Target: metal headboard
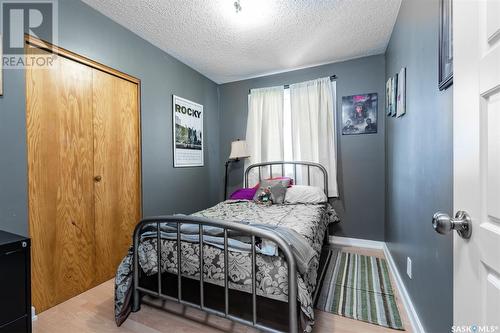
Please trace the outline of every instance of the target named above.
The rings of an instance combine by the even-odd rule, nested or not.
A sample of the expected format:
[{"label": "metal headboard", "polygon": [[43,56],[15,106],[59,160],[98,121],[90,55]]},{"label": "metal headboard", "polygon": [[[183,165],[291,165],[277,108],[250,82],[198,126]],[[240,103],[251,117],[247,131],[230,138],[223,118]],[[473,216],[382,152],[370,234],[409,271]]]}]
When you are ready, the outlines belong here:
[{"label": "metal headboard", "polygon": [[[275,176],[285,176],[285,165],[293,165],[294,172],[293,173],[294,177],[293,177],[295,185],[301,185],[297,183],[297,166],[307,166],[307,185],[311,185],[311,168],[315,168],[322,172],[323,178],[323,188],[326,195],[328,198],[328,174],[324,166],[318,163],[311,162],[297,161],[275,161],[271,162],[265,162],[253,164],[247,167],[244,174],[245,187],[248,187],[248,178],[249,174],[252,169],[258,168],[259,182],[262,180],[262,168],[269,167],[269,174],[271,178]],[[277,173],[273,172],[273,166],[281,166],[281,172]]]}]

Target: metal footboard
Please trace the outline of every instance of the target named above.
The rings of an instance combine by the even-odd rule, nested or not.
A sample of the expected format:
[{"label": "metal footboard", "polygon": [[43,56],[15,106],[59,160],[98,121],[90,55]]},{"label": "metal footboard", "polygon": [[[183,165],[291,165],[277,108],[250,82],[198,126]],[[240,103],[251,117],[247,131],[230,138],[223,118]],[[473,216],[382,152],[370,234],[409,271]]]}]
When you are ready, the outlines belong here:
[{"label": "metal footboard", "polygon": [[[259,237],[273,241],[283,253],[288,265],[288,296],[289,332],[298,333],[297,292],[297,271],[295,258],[290,247],[279,235],[272,231],[264,230],[243,224],[189,216],[162,216],[145,218],[135,228],[133,240],[134,244],[133,291],[133,312],[138,311],[141,303],[141,295],[145,294],[165,300],[173,301],[188,306],[262,330],[269,332],[280,332],[277,330],[257,322],[256,262],[255,239]],[[252,238],[252,320],[247,320],[229,313],[229,297],[228,230],[234,230]],[[203,245],[203,226],[220,227],[224,232],[224,285],[225,301],[224,312],[206,307],[204,301],[204,268]],[[182,299],[182,274],[181,251],[181,224],[199,224],[199,256],[200,276],[199,280],[200,296],[200,305]],[[177,227],[177,280],[178,288],[177,298],[162,293],[161,266],[161,238],[160,227],[162,223],[175,223]],[[138,248],[141,230],[145,225],[152,226],[156,225],[157,235],[157,268],[158,290],[156,291],[139,286],[139,274],[140,266],[138,260]]]}]

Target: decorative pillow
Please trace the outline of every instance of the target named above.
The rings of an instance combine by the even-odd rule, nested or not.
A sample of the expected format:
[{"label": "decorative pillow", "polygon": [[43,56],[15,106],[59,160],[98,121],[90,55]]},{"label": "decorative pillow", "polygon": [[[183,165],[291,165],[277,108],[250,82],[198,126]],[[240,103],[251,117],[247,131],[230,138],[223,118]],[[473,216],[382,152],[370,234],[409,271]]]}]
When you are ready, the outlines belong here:
[{"label": "decorative pillow", "polygon": [[271,185],[280,184],[285,187],[287,187],[291,185],[291,183],[292,179],[288,177],[279,177],[275,178],[272,178],[263,180],[259,185],[259,188],[262,187],[262,184],[266,183]]},{"label": "decorative pillow", "polygon": [[253,200],[259,203],[274,204],[281,204],[284,202],[285,196],[287,190],[287,186],[288,180],[265,180],[261,182],[259,187],[253,198]]},{"label": "decorative pillow", "polygon": [[295,185],[286,190],[285,203],[299,204],[297,203],[306,204],[316,204],[323,203],[327,202],[327,198],[325,193],[320,187],[312,186]]},{"label": "decorative pillow", "polygon": [[[293,185],[293,179],[289,177],[275,177],[271,178],[267,178],[266,180],[276,182],[274,181],[278,181],[280,182],[285,186],[289,187]],[[257,189],[259,189],[260,185],[260,183],[258,183],[252,188]]]},{"label": "decorative pillow", "polygon": [[253,200],[253,199],[258,188],[256,187],[254,188],[242,188],[238,189],[231,194],[230,199],[233,200]]},{"label": "decorative pillow", "polygon": [[[293,183],[293,179],[289,177],[272,177],[274,178],[269,178],[266,180],[272,180],[287,181],[288,184],[285,186],[289,187],[292,186],[294,182]],[[282,184],[285,185],[285,183]]]}]

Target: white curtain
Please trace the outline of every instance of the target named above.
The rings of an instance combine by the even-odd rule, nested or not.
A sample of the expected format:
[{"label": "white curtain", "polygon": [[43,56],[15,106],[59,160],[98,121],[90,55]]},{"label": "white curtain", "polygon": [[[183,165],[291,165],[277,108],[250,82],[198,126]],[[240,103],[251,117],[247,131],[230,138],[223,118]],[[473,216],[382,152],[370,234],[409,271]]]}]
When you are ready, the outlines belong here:
[{"label": "white curtain", "polygon": [[[338,197],[337,174],[335,133],[336,95],[336,87],[335,82],[331,82],[329,78],[323,78],[296,84],[290,85],[291,114],[292,134],[292,145],[293,159],[299,161],[309,161],[322,164],[326,169],[328,173],[328,191],[329,197]],[[311,170],[311,185],[322,186],[321,175]]]},{"label": "white curtain", "polygon": [[[283,160],[284,156],[283,127],[283,110],[284,86],[255,89],[251,89],[248,99],[248,115],[246,135],[246,139],[250,155],[250,158],[245,161],[245,169],[251,164],[267,161],[278,161]],[[255,185],[258,181],[258,173],[252,173],[249,178],[249,186]],[[262,170],[262,177],[268,177],[268,170]]]}]

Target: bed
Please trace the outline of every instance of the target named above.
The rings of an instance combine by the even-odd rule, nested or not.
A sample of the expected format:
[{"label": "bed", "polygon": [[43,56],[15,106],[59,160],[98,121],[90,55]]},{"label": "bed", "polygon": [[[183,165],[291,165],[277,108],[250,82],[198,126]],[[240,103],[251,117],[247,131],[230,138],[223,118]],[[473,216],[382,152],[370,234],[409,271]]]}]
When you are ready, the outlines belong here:
[{"label": "bed", "polygon": [[[189,216],[179,215],[146,218],[139,222],[134,232],[133,245],[119,266],[115,282],[115,315],[118,326],[123,322],[131,311],[139,311],[142,297],[146,295],[187,305],[265,331],[275,332],[282,331],[294,332],[311,330],[314,323],[313,303],[318,275],[320,253],[328,224],[339,220],[329,203],[265,205],[246,200],[227,200],[212,207]],[[248,186],[249,176],[252,171],[257,174],[260,182],[267,169],[270,177],[276,176],[276,167],[281,171],[278,175],[284,176],[286,167],[291,166],[297,184],[297,166],[305,184],[311,184],[311,173],[321,173],[323,188],[327,195],[327,172],[320,164],[307,162],[267,162],[249,166],[245,172],[245,185]],[[263,314],[280,309],[285,309],[281,325],[261,319]],[[231,309],[239,303],[247,309],[236,311]],[[179,261],[181,265],[181,274],[177,274]],[[194,289],[197,295],[193,296]]]}]

